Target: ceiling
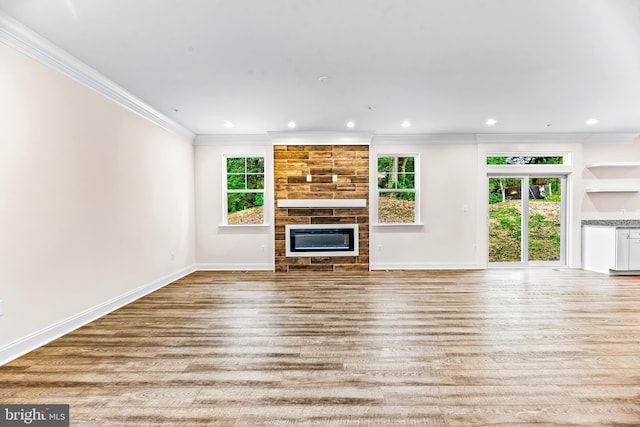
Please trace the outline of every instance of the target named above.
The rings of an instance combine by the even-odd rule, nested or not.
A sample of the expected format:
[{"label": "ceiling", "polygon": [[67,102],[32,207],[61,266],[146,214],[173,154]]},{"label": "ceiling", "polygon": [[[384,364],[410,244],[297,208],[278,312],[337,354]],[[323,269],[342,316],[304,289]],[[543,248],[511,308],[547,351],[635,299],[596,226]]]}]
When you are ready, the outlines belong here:
[{"label": "ceiling", "polygon": [[[294,120],[299,131],[347,131],[346,122],[354,121],[353,131],[363,130],[394,134],[415,133],[626,132],[640,131],[640,0],[0,0],[0,9],[93,68],[196,134],[253,133],[289,130],[287,123]],[[493,127],[484,124],[490,117],[498,121]],[[589,126],[584,121],[596,117],[599,123]],[[404,120],[410,121],[411,127],[400,127]],[[224,127],[226,121],[233,122],[233,128]]]}]

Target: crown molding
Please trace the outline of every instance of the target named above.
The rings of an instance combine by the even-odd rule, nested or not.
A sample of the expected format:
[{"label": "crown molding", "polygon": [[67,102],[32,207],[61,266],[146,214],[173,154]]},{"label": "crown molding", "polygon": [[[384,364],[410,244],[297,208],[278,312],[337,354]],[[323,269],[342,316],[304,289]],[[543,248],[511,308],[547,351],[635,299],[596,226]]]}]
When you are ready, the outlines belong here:
[{"label": "crown molding", "polygon": [[246,143],[251,144],[296,145],[366,145],[389,144],[423,145],[436,144],[590,144],[630,144],[640,138],[640,132],[634,133],[521,133],[499,134],[476,134],[472,133],[458,134],[377,134],[373,132],[273,132],[250,134],[225,134],[197,135],[194,141],[195,145],[217,145]]},{"label": "crown molding", "polygon": [[473,144],[477,143],[476,134],[467,133],[463,134],[374,134],[372,144],[380,143],[385,144],[391,143],[404,144],[438,144],[442,143],[457,144]]},{"label": "crown molding", "polygon": [[182,138],[192,141],[196,137],[194,133],[152,107],[106,77],[57,46],[50,42],[4,12],[0,10],[0,41],[79,83],[89,88],[138,115]]},{"label": "crown molding", "polygon": [[308,132],[293,131],[283,132],[266,132],[274,145],[370,145],[374,132],[370,131],[341,132],[327,131],[312,131]]},{"label": "crown molding", "polygon": [[247,144],[268,145],[270,141],[269,137],[265,134],[212,134],[210,135],[197,135],[194,140],[194,145],[226,145],[231,144],[235,145],[242,144]]},{"label": "crown molding", "polygon": [[508,143],[512,144],[523,143],[566,143],[595,144],[631,144],[640,135],[640,131],[636,133],[524,133],[502,134],[477,134],[476,139],[478,144],[495,144]]},{"label": "crown molding", "polygon": [[485,134],[466,133],[460,134],[374,134],[372,143],[425,144],[439,144],[443,143],[456,144],[525,144],[554,143],[599,144],[621,144],[632,143],[640,135],[640,131],[636,133],[531,133]]}]

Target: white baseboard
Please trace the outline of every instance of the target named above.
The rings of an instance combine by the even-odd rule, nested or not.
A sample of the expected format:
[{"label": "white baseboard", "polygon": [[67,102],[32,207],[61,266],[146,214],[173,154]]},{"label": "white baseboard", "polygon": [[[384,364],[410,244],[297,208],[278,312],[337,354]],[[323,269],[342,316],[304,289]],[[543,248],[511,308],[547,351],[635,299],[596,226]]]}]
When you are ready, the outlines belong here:
[{"label": "white baseboard", "polygon": [[229,264],[219,263],[207,263],[205,264],[197,264],[197,270],[200,271],[274,271],[276,266],[272,263],[233,263]]},{"label": "white baseboard", "polygon": [[111,312],[167,285],[195,271],[197,266],[192,265],[114,298],[87,310],[6,345],[0,348],[0,366],[79,328]]},{"label": "white baseboard", "polygon": [[474,263],[402,263],[370,263],[370,270],[461,270],[480,269],[481,267]]}]

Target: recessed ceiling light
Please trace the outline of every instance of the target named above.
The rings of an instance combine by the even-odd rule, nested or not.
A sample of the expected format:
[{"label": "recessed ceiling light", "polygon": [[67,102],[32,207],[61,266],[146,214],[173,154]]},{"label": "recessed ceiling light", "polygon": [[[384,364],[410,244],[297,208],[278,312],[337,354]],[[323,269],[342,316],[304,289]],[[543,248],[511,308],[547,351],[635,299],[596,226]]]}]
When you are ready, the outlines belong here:
[{"label": "recessed ceiling light", "polygon": [[589,118],[589,119],[585,121],[585,124],[590,126],[594,125],[598,123],[598,119],[594,118]]},{"label": "recessed ceiling light", "polygon": [[484,123],[488,126],[492,126],[496,124],[497,122],[498,121],[494,118],[490,118]]},{"label": "recessed ceiling light", "polygon": [[296,123],[293,121],[289,121],[288,123],[288,127],[292,129],[294,129],[296,127]]},{"label": "recessed ceiling light", "polygon": [[352,121],[348,121],[346,124],[347,127],[349,128],[353,128],[355,125],[356,124]]},{"label": "recessed ceiling light", "polygon": [[408,120],[404,120],[401,124],[402,127],[407,128],[411,126],[411,122]]},{"label": "recessed ceiling light", "polygon": [[234,124],[230,121],[225,121],[224,123],[224,127],[227,128],[233,128],[234,126]]}]

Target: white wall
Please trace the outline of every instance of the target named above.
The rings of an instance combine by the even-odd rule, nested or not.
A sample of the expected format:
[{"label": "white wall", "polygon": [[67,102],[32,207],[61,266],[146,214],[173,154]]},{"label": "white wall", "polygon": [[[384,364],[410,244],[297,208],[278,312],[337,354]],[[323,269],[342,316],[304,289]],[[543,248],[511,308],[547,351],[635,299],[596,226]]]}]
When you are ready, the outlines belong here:
[{"label": "white wall", "polygon": [[[370,169],[371,243],[371,269],[434,268],[473,268],[477,266],[476,255],[476,214],[477,145],[465,144],[421,144],[419,140],[410,145],[400,145],[393,143],[386,143],[377,138],[370,148],[371,165]],[[420,168],[419,198],[422,227],[408,226],[376,226],[377,200],[377,155],[412,153],[419,156]]]},{"label": "white wall", "polygon": [[[488,260],[487,186],[489,173],[535,173],[567,175],[566,263],[571,268],[581,268],[581,219],[640,217],[640,196],[635,193],[588,195],[583,188],[591,181],[629,185],[640,185],[640,168],[597,170],[584,169],[585,164],[600,161],[640,161],[640,139],[634,144],[589,144],[547,140],[543,143],[435,143],[412,138],[411,144],[399,143],[397,137],[387,141],[378,135],[370,147],[370,203],[371,213],[370,242],[371,269],[407,269],[486,268]],[[259,154],[267,157],[267,171],[271,174],[272,148],[268,139],[257,136],[252,139],[218,136],[198,138],[200,146],[196,146],[196,174],[197,260],[199,267],[214,269],[273,269],[273,238],[272,217],[268,219],[270,226],[259,228],[222,228],[222,159],[224,154]],[[375,224],[377,207],[376,192],[376,158],[378,154],[410,154],[416,154],[420,160],[420,207],[422,226],[379,226]],[[540,155],[566,154],[568,163],[559,166],[555,165],[524,167],[498,167],[486,165],[486,155],[499,153],[515,155],[536,153]],[[270,191],[265,200],[268,215],[273,215],[273,200]],[[272,182],[270,174],[266,181]]]},{"label": "white wall", "polygon": [[[196,258],[199,270],[274,270],[273,188],[273,152],[271,144],[258,136],[255,141],[244,137],[240,139],[229,136],[209,137],[203,136],[196,139],[195,155],[196,221],[197,226],[196,239]],[[244,156],[265,156],[265,212],[266,226],[223,226],[223,198],[224,182],[223,156],[229,154]]]},{"label": "white wall", "polygon": [[4,301],[5,313],[0,319],[0,351],[36,335],[59,324],[128,294],[160,284],[189,269],[195,263],[194,238],[193,147],[189,141],[179,138],[97,94],[0,43],[0,298]]}]

